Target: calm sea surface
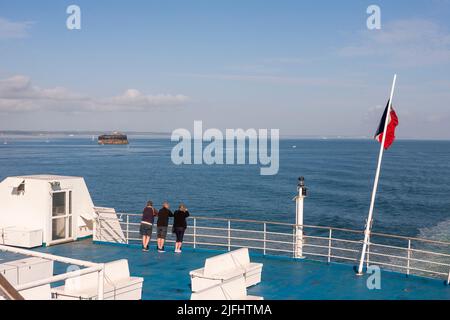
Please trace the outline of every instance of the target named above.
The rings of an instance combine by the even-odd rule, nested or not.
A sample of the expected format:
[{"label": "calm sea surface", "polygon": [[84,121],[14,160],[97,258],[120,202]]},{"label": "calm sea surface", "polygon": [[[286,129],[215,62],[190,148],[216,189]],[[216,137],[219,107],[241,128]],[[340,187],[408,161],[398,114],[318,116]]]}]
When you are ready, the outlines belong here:
[{"label": "calm sea surface", "polygon": [[[359,229],[363,229],[368,209],[379,146],[376,142],[368,140],[281,140],[280,145],[280,169],[277,176],[259,176],[259,166],[238,165],[230,166],[210,166],[204,165],[176,166],[172,164],[170,156],[173,145],[169,138],[155,139],[130,136],[131,143],[127,146],[99,146],[89,137],[77,137],[51,138],[9,138],[6,145],[0,140],[0,177],[46,173],[81,176],[85,178],[96,206],[110,206],[121,212],[140,212],[148,198],[158,204],[167,199],[174,205],[183,200],[194,215],[267,220],[295,223],[295,206],[292,200],[296,192],[297,176],[304,176],[310,193],[305,203],[305,224],[322,225]],[[375,210],[374,231],[450,240],[450,141],[396,141],[393,147],[385,153],[378,197]]]}]

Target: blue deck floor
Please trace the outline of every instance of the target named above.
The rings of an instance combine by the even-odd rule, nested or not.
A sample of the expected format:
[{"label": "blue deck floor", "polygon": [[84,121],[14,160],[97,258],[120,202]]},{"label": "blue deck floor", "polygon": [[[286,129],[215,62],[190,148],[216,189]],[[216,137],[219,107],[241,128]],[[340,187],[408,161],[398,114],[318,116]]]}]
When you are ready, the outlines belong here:
[{"label": "blue deck floor", "polygon": [[[262,296],[266,299],[411,299],[450,299],[450,286],[445,285],[445,281],[418,277],[409,277],[395,272],[381,271],[381,290],[369,290],[366,285],[367,275],[360,277],[356,276],[351,265],[341,264],[329,264],[305,260],[296,260],[273,257],[254,256],[251,260],[264,263],[262,283],[249,289],[249,294]],[[123,258],[128,259],[132,275],[144,277],[143,299],[190,299],[190,284],[189,271],[203,266],[204,259],[218,254],[218,252],[206,250],[195,250],[186,248],[182,254],[174,254],[171,250],[164,253],[159,253],[154,250],[143,252],[138,248],[113,245],[93,244],[91,240],[83,241],[43,248],[37,250],[58,255],[98,262],[106,262]]]}]

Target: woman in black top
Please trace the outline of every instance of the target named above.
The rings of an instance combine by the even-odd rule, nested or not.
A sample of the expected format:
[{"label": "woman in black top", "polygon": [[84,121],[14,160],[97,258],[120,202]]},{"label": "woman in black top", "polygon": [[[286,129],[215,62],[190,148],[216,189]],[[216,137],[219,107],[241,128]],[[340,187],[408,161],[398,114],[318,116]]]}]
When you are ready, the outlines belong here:
[{"label": "woman in black top", "polygon": [[153,208],[153,204],[152,201],[148,201],[146,207],[144,208],[141,222],[140,227],[140,233],[142,237],[142,251],[146,251],[150,250],[148,248],[152,233],[152,228],[154,220],[154,217],[158,214],[157,210]]},{"label": "woman in black top", "polygon": [[187,209],[184,204],[180,204],[179,209],[174,212],[173,233],[177,234],[176,235],[176,239],[175,252],[177,253],[181,253],[181,248],[183,240],[183,238],[187,225],[186,218],[189,217],[189,213]]}]

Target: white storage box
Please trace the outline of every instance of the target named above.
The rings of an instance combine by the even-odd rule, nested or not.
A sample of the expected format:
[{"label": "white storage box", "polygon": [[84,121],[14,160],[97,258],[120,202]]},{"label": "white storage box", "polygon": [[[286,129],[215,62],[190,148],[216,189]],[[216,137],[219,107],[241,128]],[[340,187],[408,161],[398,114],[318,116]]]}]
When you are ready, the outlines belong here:
[{"label": "white storage box", "polygon": [[3,239],[4,245],[17,246],[15,247],[32,248],[42,246],[43,231],[39,229],[31,229],[20,227],[8,227],[3,229]]},{"label": "white storage box", "polygon": [[17,268],[13,267],[15,266],[10,266],[5,263],[1,264],[0,265],[0,272],[12,286],[16,286],[18,281]]},{"label": "white storage box", "polygon": [[16,284],[20,285],[39,280],[49,278],[53,276],[53,261],[40,258],[36,257],[31,257],[23,259],[7,262],[3,264],[15,270],[16,279]]}]

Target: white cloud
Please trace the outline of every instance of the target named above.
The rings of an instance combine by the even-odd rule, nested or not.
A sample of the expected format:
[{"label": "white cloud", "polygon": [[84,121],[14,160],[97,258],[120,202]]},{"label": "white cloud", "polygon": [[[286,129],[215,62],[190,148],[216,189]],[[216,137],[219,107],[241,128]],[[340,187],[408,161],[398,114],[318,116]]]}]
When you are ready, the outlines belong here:
[{"label": "white cloud", "polygon": [[62,87],[48,88],[42,88],[34,85],[29,77],[17,75],[6,79],[0,79],[0,112],[18,112],[31,111],[50,110],[67,112],[92,111],[145,111],[152,108],[159,107],[180,105],[189,101],[189,97],[178,94],[177,95],[165,94],[146,95],[135,89],[129,89],[123,94],[118,96],[99,99],[81,95]]},{"label": "white cloud", "polygon": [[33,23],[31,22],[14,22],[4,18],[0,17],[0,39],[6,39],[23,38],[28,36],[28,33],[29,29]]},{"label": "white cloud", "polygon": [[383,25],[381,30],[367,30],[361,33],[361,38],[358,44],[352,45],[343,48],[338,52],[343,56],[351,57],[362,56],[371,56],[382,61],[405,67],[421,65],[430,65],[435,64],[450,63],[450,35],[449,31],[442,29],[439,25],[432,21],[416,19],[409,20],[400,20],[387,24]]},{"label": "white cloud", "polygon": [[20,75],[18,75],[5,79],[0,79],[0,99],[5,100],[73,100],[84,99],[84,98],[71,92],[63,87],[59,87],[44,89],[33,85],[29,77]]},{"label": "white cloud", "polygon": [[166,94],[146,95],[135,89],[128,89],[121,95],[106,99],[101,100],[100,103],[110,108],[116,109],[114,108],[120,109],[123,107],[128,107],[128,109],[132,108],[137,111],[152,107],[165,106],[178,105],[189,101],[189,97],[179,94],[176,95]]}]

